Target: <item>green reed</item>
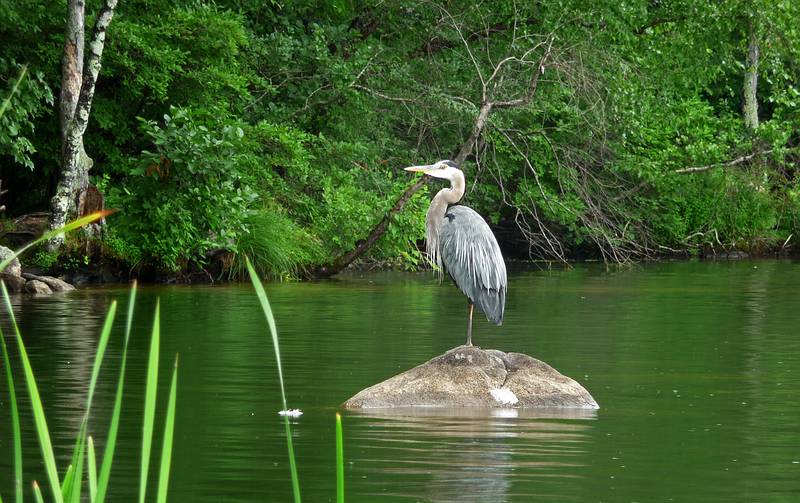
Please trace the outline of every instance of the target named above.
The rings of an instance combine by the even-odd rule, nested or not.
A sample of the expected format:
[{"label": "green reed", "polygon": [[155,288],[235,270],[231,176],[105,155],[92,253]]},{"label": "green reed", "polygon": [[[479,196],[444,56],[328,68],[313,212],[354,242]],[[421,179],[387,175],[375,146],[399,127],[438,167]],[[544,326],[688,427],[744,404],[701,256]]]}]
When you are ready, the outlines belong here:
[{"label": "green reed", "polygon": [[[0,288],[13,330],[23,372],[23,382],[30,398],[35,427],[47,479],[54,503],[79,503],[82,498],[85,477],[88,484],[88,498],[91,503],[104,503],[107,494],[120,420],[129,342],[137,290],[136,281],[131,287],[120,366],[112,412],[102,460],[98,466],[93,437],[88,432],[88,425],[94,393],[117,311],[117,302],[112,302],[100,333],[90,380],[85,411],[75,443],[70,463],[63,472],[63,478],[59,477],[48,426],[35,375],[20,331],[15,319],[9,295],[4,283],[0,280]],[[146,372],[145,395],[141,450],[139,502],[145,501],[153,438],[157,392],[160,333],[160,306],[157,302],[152,326],[150,348]],[[23,482],[21,448],[21,433],[15,383],[4,335],[0,329],[0,342],[8,387],[13,439],[15,503],[23,503]],[[163,435],[156,501],[160,503],[166,502],[174,436],[178,359],[176,354],[171,381]],[[268,299],[256,272],[248,259],[246,265],[267,323],[276,357],[283,409],[288,411],[276,324]],[[29,248],[57,234],[75,229],[104,217],[108,212],[99,212],[72,222],[63,228],[48,232],[0,263],[0,272],[18,255]],[[341,416],[336,414],[336,461],[337,503],[344,503],[343,441]],[[292,441],[291,427],[288,416],[283,415],[294,502],[301,503],[299,480]],[[39,483],[34,480],[32,487],[36,503],[44,501]]]},{"label": "green reed", "polygon": [[[275,353],[282,399],[283,411],[288,410],[284,384],[277,330],[273,314],[266,294],[259,278],[249,259],[250,258],[246,258],[246,265],[250,278],[255,290],[267,322]],[[301,499],[300,490],[294,451],[292,441],[291,429],[288,416],[283,415],[286,435],[293,494],[295,503],[300,503]]]},{"label": "green reed", "polygon": [[[267,322],[276,358],[283,410],[288,410],[280,353],[278,334],[273,314],[265,291],[256,271],[248,258],[245,258],[245,264]],[[336,470],[337,492],[337,503],[344,503],[344,479],[342,423],[340,414],[336,413]],[[286,436],[293,495],[295,503],[300,503],[301,500],[299,482],[292,440],[291,428],[288,416],[283,415]]]},{"label": "green reed", "polygon": [[[120,370],[105,450],[99,472],[93,439],[87,432],[93,396],[116,314],[117,302],[113,302],[108,310],[98,342],[90,380],[85,411],[74,446],[71,461],[60,478],[54,455],[51,438],[38,385],[19,327],[16,322],[9,295],[4,283],[0,280],[0,288],[18,348],[18,356],[23,372],[23,382],[30,399],[36,435],[38,439],[47,480],[55,503],[80,503],[83,494],[84,478],[88,479],[89,499],[90,503],[102,503],[105,499],[112,467],[121,412],[128,345],[136,295],[136,282],[131,290]],[[151,335],[151,345],[147,368],[145,414],[143,423],[140,501],[144,501],[154,426],[154,419],[158,372],[158,353],[160,334],[160,311],[157,304]],[[21,453],[21,432],[16,395],[16,385],[10,363],[10,355],[1,329],[0,344],[2,348],[9,398],[12,428],[14,459],[14,487],[15,503],[23,502],[22,458]],[[157,492],[158,503],[166,501],[173,440],[178,362],[176,355],[169,394],[165,422]],[[58,234],[63,233],[104,217],[109,212],[99,212],[75,221],[60,229],[48,232],[16,252],[0,264],[0,272],[17,256],[27,249]],[[38,502],[44,500],[37,481],[33,481],[34,498]]]},{"label": "green reed", "polygon": [[336,415],[336,464],[337,496],[337,503],[344,503],[344,471],[343,458],[344,460],[343,451],[343,437],[341,416],[338,412]]}]

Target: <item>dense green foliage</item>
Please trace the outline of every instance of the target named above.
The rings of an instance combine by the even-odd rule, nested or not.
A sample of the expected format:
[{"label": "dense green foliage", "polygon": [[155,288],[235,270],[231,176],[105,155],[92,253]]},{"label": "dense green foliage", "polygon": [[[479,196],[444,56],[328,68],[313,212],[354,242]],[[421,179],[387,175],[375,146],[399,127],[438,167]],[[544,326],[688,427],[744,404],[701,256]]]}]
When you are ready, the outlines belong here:
[{"label": "dense green foliage", "polygon": [[[466,201],[490,220],[507,252],[553,259],[589,255],[620,261],[665,253],[738,248],[760,251],[779,248],[798,231],[800,212],[797,172],[800,120],[798,3],[785,0],[582,2],[376,2],[372,1],[294,2],[122,0],[111,26],[85,146],[95,161],[92,175],[107,197],[107,205],[122,210],[108,221],[107,247],[128,263],[176,271],[222,256],[230,272],[242,272],[241,252],[252,254],[260,271],[283,276],[329,263],[364,239],[412,181],[399,169],[407,164],[453,157],[469,135],[481,103],[525,98],[541,57],[545,69],[530,100],[495,109],[467,163],[468,191]],[[8,95],[23,64],[30,69],[0,127],[0,176],[11,189],[5,200],[11,214],[46,208],[58,168],[60,142],[52,101],[59,87],[65,2],[4,0],[0,18],[0,85]],[[422,238],[424,211],[430,187],[418,193],[369,252],[369,259],[414,267],[420,258],[413,244]],[[760,126],[750,131],[741,112],[749,29],[755,31],[761,52],[757,69]],[[98,2],[88,2],[87,11],[96,12]],[[678,172],[690,167],[709,167],[695,172]]]}]

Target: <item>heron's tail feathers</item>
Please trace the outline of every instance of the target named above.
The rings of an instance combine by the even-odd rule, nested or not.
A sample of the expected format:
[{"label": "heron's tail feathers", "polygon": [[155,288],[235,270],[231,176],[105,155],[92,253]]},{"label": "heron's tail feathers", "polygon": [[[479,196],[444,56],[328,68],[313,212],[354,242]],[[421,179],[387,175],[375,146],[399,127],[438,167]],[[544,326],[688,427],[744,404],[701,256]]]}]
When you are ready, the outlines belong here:
[{"label": "heron's tail feathers", "polygon": [[498,289],[481,289],[478,294],[476,299],[472,299],[475,306],[486,315],[488,321],[492,322],[499,326],[502,325],[504,316],[505,294],[505,288]]}]

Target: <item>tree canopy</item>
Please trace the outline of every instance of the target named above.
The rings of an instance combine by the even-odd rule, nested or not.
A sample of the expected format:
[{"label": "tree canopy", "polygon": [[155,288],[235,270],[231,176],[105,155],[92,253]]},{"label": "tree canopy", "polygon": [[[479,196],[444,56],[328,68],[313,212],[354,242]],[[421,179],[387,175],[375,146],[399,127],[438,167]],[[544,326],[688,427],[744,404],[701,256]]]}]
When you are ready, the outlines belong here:
[{"label": "tree canopy", "polygon": [[[759,252],[788,247],[800,224],[798,191],[800,4],[789,0],[725,0],[717,3],[674,0],[516,2],[424,1],[400,2],[365,1],[303,2],[120,0],[110,27],[84,145],[94,164],[89,175],[118,213],[108,220],[104,251],[131,265],[174,271],[221,258],[230,271],[241,270],[241,253],[252,255],[265,273],[294,274],[330,262],[358,246],[414,182],[401,167],[455,157],[473,132],[482,105],[493,104],[463,164],[469,187],[464,201],[488,219],[507,255],[558,260],[589,256],[620,262],[671,253],[690,253],[733,248]],[[0,88],[10,97],[23,65],[28,69],[0,122],[0,171],[9,215],[46,209],[61,167],[57,111],[66,1],[4,0],[0,3]],[[421,264],[418,249],[431,183],[414,194],[367,253],[366,260],[409,267]],[[87,0],[87,13],[97,12],[101,2]],[[747,120],[748,95],[757,121]]]}]

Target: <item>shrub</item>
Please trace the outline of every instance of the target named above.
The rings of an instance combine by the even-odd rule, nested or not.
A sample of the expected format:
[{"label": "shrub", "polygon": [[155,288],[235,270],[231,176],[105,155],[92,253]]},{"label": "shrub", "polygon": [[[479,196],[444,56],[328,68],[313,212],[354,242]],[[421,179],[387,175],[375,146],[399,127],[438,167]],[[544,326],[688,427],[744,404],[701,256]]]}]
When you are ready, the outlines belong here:
[{"label": "shrub", "polygon": [[188,261],[202,262],[205,254],[212,249],[235,250],[236,242],[246,230],[245,221],[258,196],[253,187],[252,167],[255,160],[244,133],[245,125],[239,121],[218,115],[213,111],[197,111],[173,108],[162,125],[152,121],[142,121],[142,130],[154,147],[153,151],[145,150],[131,160],[123,183],[109,188],[108,205],[122,210],[114,224],[120,238],[128,243],[135,242],[144,257],[169,270],[176,270]]}]

